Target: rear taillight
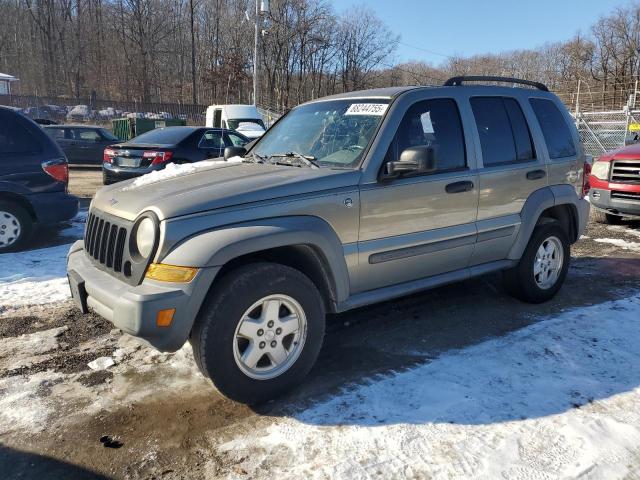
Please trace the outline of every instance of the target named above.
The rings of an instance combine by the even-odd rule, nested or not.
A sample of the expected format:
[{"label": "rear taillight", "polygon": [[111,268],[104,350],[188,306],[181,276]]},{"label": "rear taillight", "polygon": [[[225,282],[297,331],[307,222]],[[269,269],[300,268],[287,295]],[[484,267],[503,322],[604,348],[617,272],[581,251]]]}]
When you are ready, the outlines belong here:
[{"label": "rear taillight", "polygon": [[582,192],[582,196],[583,198],[587,196],[588,196],[591,186],[590,187],[589,177],[591,173],[591,164],[587,162],[585,162],[583,166]]},{"label": "rear taillight", "polygon": [[155,165],[169,161],[173,157],[173,152],[169,151],[145,151],[143,154],[143,158],[147,159],[151,159],[151,165]]},{"label": "rear taillight", "polygon": [[109,148],[105,148],[103,154],[103,162],[106,163],[113,163],[113,159],[116,155],[116,154],[115,150]]},{"label": "rear taillight", "polygon": [[63,158],[42,162],[41,165],[45,173],[46,173],[54,179],[59,182],[67,184],[69,177],[69,172],[67,160]]}]

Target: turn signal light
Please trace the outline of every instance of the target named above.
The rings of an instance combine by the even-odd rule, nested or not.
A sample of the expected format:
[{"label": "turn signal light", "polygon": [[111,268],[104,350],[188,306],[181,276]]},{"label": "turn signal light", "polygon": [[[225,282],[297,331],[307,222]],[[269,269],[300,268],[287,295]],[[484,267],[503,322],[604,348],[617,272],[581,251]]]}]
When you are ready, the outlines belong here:
[{"label": "turn signal light", "polygon": [[188,283],[194,278],[198,271],[198,268],[169,265],[152,263],[149,267],[146,273],[146,278],[160,281],[176,283]]},{"label": "turn signal light", "polygon": [[175,308],[171,309],[167,309],[158,311],[157,315],[156,322],[157,327],[170,327],[176,310]]},{"label": "turn signal light", "polygon": [[103,152],[103,162],[106,163],[113,163],[113,159],[116,155],[116,151],[110,148],[105,148]]}]

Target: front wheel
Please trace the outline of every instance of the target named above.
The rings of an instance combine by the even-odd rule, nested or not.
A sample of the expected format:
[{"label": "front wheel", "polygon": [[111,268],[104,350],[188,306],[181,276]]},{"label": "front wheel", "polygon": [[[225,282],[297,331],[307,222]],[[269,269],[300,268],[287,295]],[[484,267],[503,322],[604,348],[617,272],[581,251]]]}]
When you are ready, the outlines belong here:
[{"label": "front wheel", "polygon": [[541,303],[549,300],[554,297],[561,287],[567,274],[570,261],[570,250],[568,238],[563,228],[556,222],[549,222],[537,226],[534,230],[530,240],[517,266],[504,272],[505,288],[510,294],[523,301],[531,303]]},{"label": "front wheel", "polygon": [[200,313],[190,339],[196,361],[202,372],[209,377],[220,392],[231,399],[248,404],[260,403],[276,397],[298,384],[307,374],[315,362],[322,344],[325,326],[325,309],[320,294],[311,280],[299,271],[282,265],[270,263],[258,263],[245,266],[226,274],[210,294]]}]

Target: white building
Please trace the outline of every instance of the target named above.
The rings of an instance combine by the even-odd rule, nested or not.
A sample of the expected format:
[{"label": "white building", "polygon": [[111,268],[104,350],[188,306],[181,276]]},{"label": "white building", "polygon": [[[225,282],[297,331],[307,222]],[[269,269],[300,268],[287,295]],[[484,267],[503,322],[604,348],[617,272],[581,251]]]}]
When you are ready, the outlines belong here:
[{"label": "white building", "polygon": [[11,82],[18,81],[18,78],[4,73],[0,73],[0,95],[9,95],[11,92]]}]

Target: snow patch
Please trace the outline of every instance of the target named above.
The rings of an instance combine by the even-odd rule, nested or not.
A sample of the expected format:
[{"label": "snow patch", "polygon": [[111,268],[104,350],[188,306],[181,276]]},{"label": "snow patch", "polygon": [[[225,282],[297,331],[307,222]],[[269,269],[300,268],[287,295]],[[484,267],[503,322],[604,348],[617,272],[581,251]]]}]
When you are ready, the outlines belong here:
[{"label": "snow patch", "polygon": [[603,243],[613,245],[623,249],[633,251],[640,252],[640,242],[631,242],[621,239],[603,238],[599,238],[594,240],[599,243]]},{"label": "snow patch", "polygon": [[154,171],[137,178],[121,190],[128,191],[144,186],[156,183],[165,180],[191,174],[217,166],[228,164],[241,163],[243,160],[240,156],[232,157],[227,160],[207,160],[194,163],[180,164],[169,163],[163,170]]},{"label": "snow patch", "polygon": [[[328,400],[266,427],[260,425],[217,447],[227,454],[252,478],[427,478],[457,479],[478,478],[622,478],[629,475],[640,454],[640,376],[636,367],[640,362],[640,293],[630,298],[573,310],[502,337],[447,354],[414,369],[352,388]],[[279,461],[282,457],[296,462]]]},{"label": "snow patch", "polygon": [[0,256],[0,314],[23,306],[36,305],[67,300],[71,296],[66,275],[66,257],[71,245],[67,244],[54,247],[15,253],[8,253]]}]

